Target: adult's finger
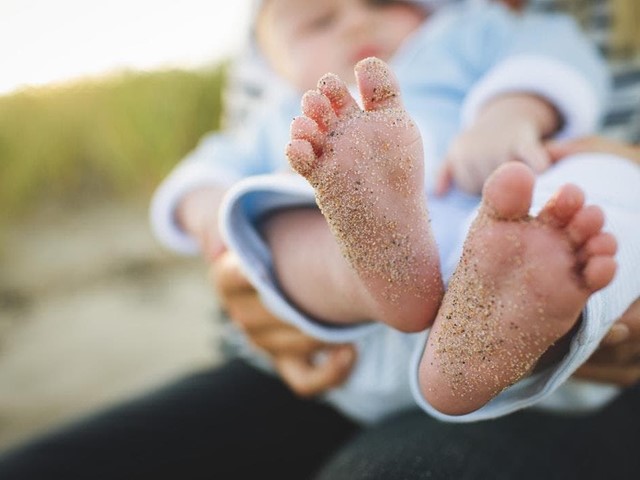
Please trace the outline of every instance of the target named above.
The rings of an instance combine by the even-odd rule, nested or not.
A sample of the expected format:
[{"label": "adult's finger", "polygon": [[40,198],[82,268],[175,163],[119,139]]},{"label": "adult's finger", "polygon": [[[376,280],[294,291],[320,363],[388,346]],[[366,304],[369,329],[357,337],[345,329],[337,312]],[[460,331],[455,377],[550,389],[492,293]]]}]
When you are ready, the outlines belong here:
[{"label": "adult's finger", "polygon": [[628,326],[619,320],[609,330],[601,342],[600,346],[609,347],[617,345],[627,340],[630,336],[631,332]]},{"label": "adult's finger", "polygon": [[262,330],[267,330],[272,328],[286,325],[283,321],[273,315],[263,304],[261,299],[255,290],[248,290],[244,291],[236,291],[232,293],[223,292],[221,300],[229,317],[233,320],[235,324],[244,330],[249,333],[259,332]]},{"label": "adult's finger", "polygon": [[640,381],[640,365],[631,365],[621,366],[601,364],[593,364],[587,363],[580,367],[574,374],[575,377],[586,380],[602,383],[611,384],[623,387],[628,387],[633,385]]},{"label": "adult's finger", "polygon": [[222,295],[229,295],[235,292],[240,292],[249,290],[253,290],[253,286],[249,282],[240,267],[238,258],[232,251],[226,251],[213,262],[209,271],[210,280],[217,292]]},{"label": "adult's finger", "polygon": [[220,300],[228,314],[237,325],[248,331],[253,331],[285,324],[266,309],[258,293],[245,277],[239,266],[238,258],[235,254],[227,252],[213,264],[210,270],[211,277]]},{"label": "adult's finger", "polygon": [[280,356],[300,356],[304,358],[311,357],[313,353],[328,347],[328,345],[301,332],[294,327],[284,324],[257,332],[247,332],[247,336],[252,343],[272,357],[276,358]]},{"label": "adult's finger", "polygon": [[567,156],[580,153],[591,153],[596,152],[613,154],[636,161],[640,161],[640,149],[639,147],[597,136],[589,136],[576,139],[561,141],[551,141],[546,144],[545,147],[552,161],[556,162]]},{"label": "adult's finger", "polygon": [[607,365],[620,367],[640,365],[640,343],[636,341],[626,342],[610,347],[603,347],[598,349],[589,359],[586,363],[588,364]]},{"label": "adult's finger", "polygon": [[550,141],[545,144],[545,148],[550,157],[553,162],[560,160],[565,157],[574,154],[588,152],[601,152],[607,149],[608,141],[596,136],[588,136],[575,139],[556,141]]},{"label": "adult's finger", "polygon": [[608,347],[625,343],[633,343],[640,344],[640,299],[638,299],[628,308],[622,316],[612,327],[601,343],[602,346]]},{"label": "adult's finger", "polygon": [[355,348],[351,345],[342,345],[326,351],[326,355],[322,362],[315,363],[308,359],[300,356],[283,356],[275,360],[275,365],[283,380],[293,392],[302,397],[308,397],[320,394],[344,382],[350,373],[356,358]]}]

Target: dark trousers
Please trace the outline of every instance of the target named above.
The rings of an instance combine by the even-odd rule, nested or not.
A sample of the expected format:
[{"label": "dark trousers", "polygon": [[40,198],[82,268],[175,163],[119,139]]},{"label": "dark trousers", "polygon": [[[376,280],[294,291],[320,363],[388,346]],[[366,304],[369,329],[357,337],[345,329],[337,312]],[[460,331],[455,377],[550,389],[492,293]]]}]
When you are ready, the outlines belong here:
[{"label": "dark trousers", "polygon": [[158,391],[60,429],[0,457],[0,479],[174,479],[303,479],[316,477],[322,480],[395,479],[505,479],[639,478],[640,469],[640,389],[631,389],[602,412],[584,417],[559,417],[530,411],[518,413],[493,421],[462,425],[438,422],[417,409],[389,419],[376,426],[362,429],[329,407],[317,402],[296,398],[279,380],[235,359],[219,368],[196,374]]},{"label": "dark trousers", "polygon": [[528,410],[493,420],[468,424],[454,424],[440,422],[417,410],[405,412],[359,434],[328,461],[317,480],[411,479],[492,480],[541,480],[640,479],[640,386],[635,386],[600,412],[582,416],[562,416]]},{"label": "dark trousers", "polygon": [[77,422],[0,456],[0,480],[44,479],[252,479],[266,478],[299,480],[309,477],[332,452],[357,431],[357,426],[331,408],[314,401],[300,401],[276,378],[260,371],[239,360],[233,360],[220,367],[195,374],[157,391]]}]

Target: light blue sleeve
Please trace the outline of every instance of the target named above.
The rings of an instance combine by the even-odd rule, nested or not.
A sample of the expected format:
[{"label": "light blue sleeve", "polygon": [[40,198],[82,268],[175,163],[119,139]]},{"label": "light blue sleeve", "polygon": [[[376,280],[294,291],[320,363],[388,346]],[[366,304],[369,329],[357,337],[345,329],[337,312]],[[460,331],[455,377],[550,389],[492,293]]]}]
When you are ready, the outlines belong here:
[{"label": "light blue sleeve", "polygon": [[185,254],[197,254],[199,248],[197,242],[180,229],[175,220],[175,211],[183,196],[199,188],[216,187],[226,188],[243,178],[272,171],[278,167],[278,162],[283,163],[283,149],[277,139],[272,138],[278,133],[272,131],[276,124],[268,122],[265,114],[259,113],[243,128],[233,132],[212,133],[204,137],[196,148],[181,161],[156,189],[152,198],[150,209],[150,221],[153,232],[159,241],[172,250]]},{"label": "light blue sleeve", "polygon": [[269,173],[273,168],[274,162],[271,158],[274,154],[270,139],[272,133],[266,112],[260,111],[244,125],[231,131],[219,132],[214,132],[203,137],[195,149],[184,158],[181,163],[188,164],[202,162],[213,172],[217,173],[222,184],[229,184],[249,176]]},{"label": "light blue sleeve", "polygon": [[468,9],[459,19],[459,24],[450,29],[452,49],[479,78],[468,94],[463,107],[463,123],[471,122],[479,108],[487,101],[499,94],[521,91],[537,94],[549,100],[563,116],[565,123],[562,135],[567,136],[583,135],[595,130],[601,120],[610,87],[610,82],[606,64],[597,51],[572,18],[561,14],[538,14],[530,13],[516,14],[501,6],[496,4]]}]

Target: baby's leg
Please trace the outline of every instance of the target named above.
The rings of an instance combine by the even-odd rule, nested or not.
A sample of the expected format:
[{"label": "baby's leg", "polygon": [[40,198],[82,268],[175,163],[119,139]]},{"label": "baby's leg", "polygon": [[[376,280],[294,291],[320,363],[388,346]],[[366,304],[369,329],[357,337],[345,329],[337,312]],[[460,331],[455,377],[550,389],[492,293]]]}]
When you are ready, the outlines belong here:
[{"label": "baby's leg", "polygon": [[305,177],[315,189],[317,201],[345,257],[361,279],[377,308],[380,320],[403,331],[420,331],[432,322],[442,297],[443,289],[439,268],[439,259],[425,204],[423,156],[421,139],[418,129],[402,106],[397,83],[390,69],[381,60],[370,58],[360,62],[355,69],[364,109],[360,109],[342,81],[334,75],[328,74],[319,81],[318,90],[309,92],[303,98],[303,116],[295,119],[292,125],[292,140],[287,149],[287,155],[293,168]]},{"label": "baby's leg", "polygon": [[451,415],[464,414],[478,409],[504,389],[529,373],[543,353],[575,325],[589,296],[610,283],[615,271],[616,240],[610,235],[602,232],[603,215],[599,207],[585,206],[582,190],[572,185],[563,186],[535,218],[529,216],[534,180],[532,172],[521,163],[502,165],[488,180],[483,191],[483,203],[467,237],[459,265],[452,278],[430,335],[420,366],[419,381],[424,396],[434,408]]}]

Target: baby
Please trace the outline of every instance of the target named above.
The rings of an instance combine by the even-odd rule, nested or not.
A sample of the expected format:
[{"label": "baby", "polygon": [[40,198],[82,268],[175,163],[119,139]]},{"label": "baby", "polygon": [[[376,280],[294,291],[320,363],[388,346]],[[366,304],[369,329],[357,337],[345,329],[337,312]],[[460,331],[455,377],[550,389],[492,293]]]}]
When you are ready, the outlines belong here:
[{"label": "baby", "polygon": [[[419,370],[426,399],[438,410],[451,414],[463,414],[481,407],[498,393],[530,372],[545,351],[574,327],[590,295],[610,283],[616,268],[616,242],[612,235],[602,232],[603,214],[599,208],[585,206],[583,192],[571,184],[560,189],[534,218],[529,215],[535,175],[521,163],[510,162],[497,169],[485,184],[482,205],[468,235],[458,269],[449,282],[443,305],[437,250],[430,228],[424,196],[422,150],[419,132],[402,105],[398,84],[388,66],[373,57],[359,63],[355,68],[364,109],[360,109],[344,84],[332,74],[321,78],[317,91],[307,94],[303,103],[304,116],[294,120],[287,154],[294,169],[307,178],[315,190],[318,203],[346,259],[356,271],[363,287],[361,297],[349,297],[354,319],[376,318],[408,332],[435,323]],[[322,260],[331,271],[342,259],[323,254]],[[284,288],[293,296],[297,285],[286,283]],[[314,248],[326,251],[316,240]],[[278,271],[288,270],[282,263]],[[346,281],[333,279],[340,285]]]},{"label": "baby", "polygon": [[[562,16],[517,16],[497,5],[467,6],[454,1],[268,0],[260,3],[254,33],[261,56],[270,69],[261,79],[269,91],[244,128],[251,135],[235,136],[225,132],[209,138],[162,183],[153,201],[152,216],[158,235],[177,250],[215,256],[224,248],[216,225],[221,196],[233,184],[220,215],[229,246],[237,251],[246,273],[275,314],[326,340],[356,342],[359,364],[345,385],[327,394],[340,410],[358,420],[371,421],[416,401],[433,414],[433,408],[424,402],[424,396],[443,412],[450,402],[438,402],[431,385],[445,393],[452,383],[439,368],[421,368],[418,392],[410,390],[406,375],[412,351],[423,347],[422,338],[398,332],[419,332],[433,323],[444,293],[443,277],[448,280],[459,259],[458,246],[466,234],[465,221],[478,207],[477,193],[487,177],[499,164],[516,159],[540,172],[549,165],[541,141],[550,135],[586,134],[595,126],[607,79],[596,55],[571,22]],[[287,164],[281,149],[289,137],[290,163],[314,184],[318,200],[336,235],[337,243],[324,217],[315,209],[281,210],[293,206],[309,207],[314,194],[294,175],[259,178],[255,175],[282,171]],[[399,104],[399,89],[387,67],[378,60],[369,60],[357,66],[358,85],[364,100],[362,107],[355,102],[341,79],[353,84],[353,64],[372,55],[392,63],[406,100],[405,110]],[[323,76],[317,90],[304,95],[302,116],[293,121],[290,137],[287,126],[296,112],[300,93],[313,87],[327,70],[339,75]],[[455,407],[454,413],[477,408],[482,392],[475,391],[473,404]],[[499,381],[502,387],[518,378],[512,375]],[[274,270],[277,284],[265,273]],[[601,226],[591,236],[600,236]]]}]

